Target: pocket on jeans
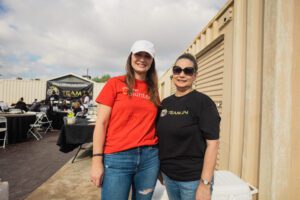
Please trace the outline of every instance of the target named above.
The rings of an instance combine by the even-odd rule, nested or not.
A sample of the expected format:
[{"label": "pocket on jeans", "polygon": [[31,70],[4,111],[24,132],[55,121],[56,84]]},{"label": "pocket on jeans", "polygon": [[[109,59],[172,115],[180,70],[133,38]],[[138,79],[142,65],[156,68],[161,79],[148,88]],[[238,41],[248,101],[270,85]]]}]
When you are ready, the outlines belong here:
[{"label": "pocket on jeans", "polygon": [[155,146],[149,146],[149,149],[154,150],[158,150],[158,145],[153,145]]},{"label": "pocket on jeans", "polygon": [[104,166],[105,168],[116,169],[131,169],[132,163],[133,163],[132,158],[131,160],[128,156],[124,156],[117,154],[107,154],[109,155],[105,155],[104,160]]}]

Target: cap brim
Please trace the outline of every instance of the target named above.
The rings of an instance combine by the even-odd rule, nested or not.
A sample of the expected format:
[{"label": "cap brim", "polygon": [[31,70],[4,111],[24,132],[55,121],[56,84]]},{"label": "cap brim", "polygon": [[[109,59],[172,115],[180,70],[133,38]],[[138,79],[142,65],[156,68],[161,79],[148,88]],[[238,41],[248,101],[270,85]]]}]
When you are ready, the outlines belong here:
[{"label": "cap brim", "polygon": [[130,51],[134,54],[135,54],[139,52],[145,52],[149,54],[153,59],[154,57],[153,53],[148,50],[142,49],[137,49]]}]

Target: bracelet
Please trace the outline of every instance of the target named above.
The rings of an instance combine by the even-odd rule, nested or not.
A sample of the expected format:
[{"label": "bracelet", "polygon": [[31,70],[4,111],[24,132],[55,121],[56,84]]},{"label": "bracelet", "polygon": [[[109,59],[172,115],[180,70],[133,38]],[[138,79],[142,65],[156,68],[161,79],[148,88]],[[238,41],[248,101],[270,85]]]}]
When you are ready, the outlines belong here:
[{"label": "bracelet", "polygon": [[92,155],[93,157],[98,156],[104,156],[104,154],[102,153],[97,153],[99,154],[94,154]]}]

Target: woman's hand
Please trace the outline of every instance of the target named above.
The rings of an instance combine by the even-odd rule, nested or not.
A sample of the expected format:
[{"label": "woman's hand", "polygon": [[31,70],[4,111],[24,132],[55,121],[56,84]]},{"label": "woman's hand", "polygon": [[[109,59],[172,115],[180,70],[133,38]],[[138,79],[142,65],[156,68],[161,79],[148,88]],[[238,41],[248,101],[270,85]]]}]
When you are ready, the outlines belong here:
[{"label": "woman's hand", "polygon": [[199,200],[211,200],[211,194],[210,185],[205,185],[202,183],[200,183],[196,191],[196,198],[194,199]]},{"label": "woman's hand", "polygon": [[101,187],[102,185],[103,178],[104,172],[104,170],[102,160],[101,162],[99,158],[98,157],[98,160],[95,156],[92,161],[91,174],[91,181],[96,185],[94,186]]}]

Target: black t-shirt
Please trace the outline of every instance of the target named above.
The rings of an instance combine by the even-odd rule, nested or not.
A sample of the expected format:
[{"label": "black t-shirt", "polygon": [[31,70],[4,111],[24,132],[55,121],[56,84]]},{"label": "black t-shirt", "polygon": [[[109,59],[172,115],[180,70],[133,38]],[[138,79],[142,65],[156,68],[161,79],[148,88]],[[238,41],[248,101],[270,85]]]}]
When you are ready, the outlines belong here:
[{"label": "black t-shirt", "polygon": [[22,101],[18,101],[15,106],[16,109],[20,109],[26,111],[27,113],[28,109],[27,106],[25,105],[27,104]]},{"label": "black t-shirt", "polygon": [[161,171],[174,180],[183,181],[190,181],[199,180],[201,175],[206,147],[206,140],[215,140],[219,138],[219,133],[220,117],[214,102],[206,95],[196,91],[192,91],[184,96],[180,97],[173,95],[163,100],[161,104],[161,109],[157,124],[157,132],[159,139],[159,155],[161,162]]}]

